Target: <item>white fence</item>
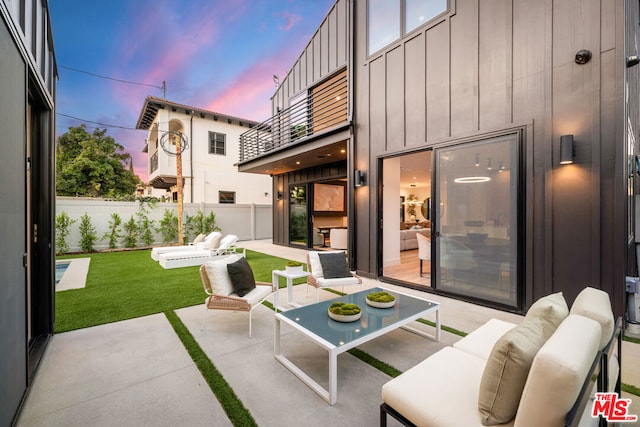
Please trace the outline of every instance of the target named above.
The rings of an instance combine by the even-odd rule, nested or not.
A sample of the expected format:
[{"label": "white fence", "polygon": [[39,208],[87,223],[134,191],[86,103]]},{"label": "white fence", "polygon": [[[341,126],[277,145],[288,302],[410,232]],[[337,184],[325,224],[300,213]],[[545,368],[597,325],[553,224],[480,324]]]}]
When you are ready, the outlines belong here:
[{"label": "white fence", "polygon": [[[108,239],[101,238],[109,231],[109,223],[112,213],[117,213],[121,218],[124,225],[132,216],[137,220],[137,214],[142,208],[139,202],[120,202],[95,199],[57,197],[56,202],[56,216],[65,211],[74,222],[70,228],[70,233],[66,240],[71,252],[80,251],[80,219],[86,212],[91,219],[91,223],[95,227],[98,238],[95,245],[96,250],[108,249]],[[239,240],[272,239],[272,205],[240,204],[223,204],[201,203],[199,204],[184,204],[183,213],[191,216],[195,215],[200,209],[206,217],[212,210],[215,214],[216,224],[221,229],[223,234],[233,234],[238,236]],[[146,215],[149,219],[154,221],[153,225],[157,228],[167,208],[177,214],[177,203],[158,203],[154,208],[145,202],[144,207],[147,211]],[[155,244],[162,244],[162,238],[160,233],[155,232]],[[122,243],[118,241],[118,247],[123,247]],[[139,246],[144,245],[140,241]]]}]

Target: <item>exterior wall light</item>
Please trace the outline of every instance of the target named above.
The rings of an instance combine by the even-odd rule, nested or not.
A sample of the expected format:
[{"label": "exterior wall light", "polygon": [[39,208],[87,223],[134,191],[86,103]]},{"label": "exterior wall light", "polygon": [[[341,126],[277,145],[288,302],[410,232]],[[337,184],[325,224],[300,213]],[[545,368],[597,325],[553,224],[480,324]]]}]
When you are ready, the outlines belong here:
[{"label": "exterior wall light", "polygon": [[282,191],[278,191],[277,194],[277,200],[281,200],[283,199],[283,195]]},{"label": "exterior wall light", "polygon": [[560,164],[563,165],[567,164],[571,164],[575,161],[573,160],[574,154],[573,139],[573,135],[563,135],[560,139]]},{"label": "exterior wall light", "polygon": [[360,187],[365,185],[366,172],[359,170],[355,170],[354,173],[354,186],[356,187]]}]

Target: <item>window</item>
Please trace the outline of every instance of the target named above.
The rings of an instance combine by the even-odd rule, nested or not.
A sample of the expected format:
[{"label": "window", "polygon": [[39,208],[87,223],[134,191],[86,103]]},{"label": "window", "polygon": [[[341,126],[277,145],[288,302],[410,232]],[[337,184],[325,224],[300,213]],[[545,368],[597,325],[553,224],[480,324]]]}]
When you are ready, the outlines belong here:
[{"label": "window", "polygon": [[209,132],[209,154],[226,155],[225,147],[226,149],[226,135],[221,133],[213,132]]},{"label": "window", "polygon": [[403,35],[412,31],[446,11],[448,6],[447,0],[369,0],[368,7],[368,53],[371,54],[399,39]]},{"label": "window", "polygon": [[235,204],[235,197],[236,193],[232,191],[219,191],[219,203],[221,204],[225,203],[226,204]]}]

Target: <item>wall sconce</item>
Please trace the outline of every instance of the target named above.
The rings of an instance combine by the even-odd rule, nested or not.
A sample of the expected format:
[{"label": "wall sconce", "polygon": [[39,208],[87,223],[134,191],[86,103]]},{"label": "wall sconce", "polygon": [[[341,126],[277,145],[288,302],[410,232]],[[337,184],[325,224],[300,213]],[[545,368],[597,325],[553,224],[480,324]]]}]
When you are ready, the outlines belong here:
[{"label": "wall sconce", "polygon": [[283,198],[283,193],[280,191],[278,191],[277,194],[277,200],[282,200]]},{"label": "wall sconce", "polygon": [[640,56],[636,55],[626,56],[626,67],[629,68],[634,66],[640,63]]},{"label": "wall sconce", "polygon": [[574,153],[573,140],[573,135],[563,135],[560,139],[560,164],[564,165],[565,164],[572,164],[573,162]]},{"label": "wall sconce", "polygon": [[359,170],[355,170],[354,173],[354,183],[355,187],[360,187],[365,185],[366,172]]}]

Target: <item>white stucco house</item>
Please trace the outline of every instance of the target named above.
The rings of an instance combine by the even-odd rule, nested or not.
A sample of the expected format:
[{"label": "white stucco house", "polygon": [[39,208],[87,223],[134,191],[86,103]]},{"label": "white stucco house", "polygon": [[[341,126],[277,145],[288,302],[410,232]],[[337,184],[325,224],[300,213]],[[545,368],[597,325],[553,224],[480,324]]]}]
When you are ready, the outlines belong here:
[{"label": "white stucco house", "polygon": [[272,204],[272,181],[270,176],[264,175],[238,172],[237,164],[239,160],[239,135],[258,123],[256,122],[166,100],[149,95],[145,100],[136,127],[148,131],[146,142],[143,152],[148,153],[148,185],[154,188],[153,195],[159,196],[164,190],[167,197],[177,200],[176,157],[166,153],[162,146],[162,136],[171,131],[180,132],[188,144],[182,154],[183,202],[188,203],[207,203]]}]

